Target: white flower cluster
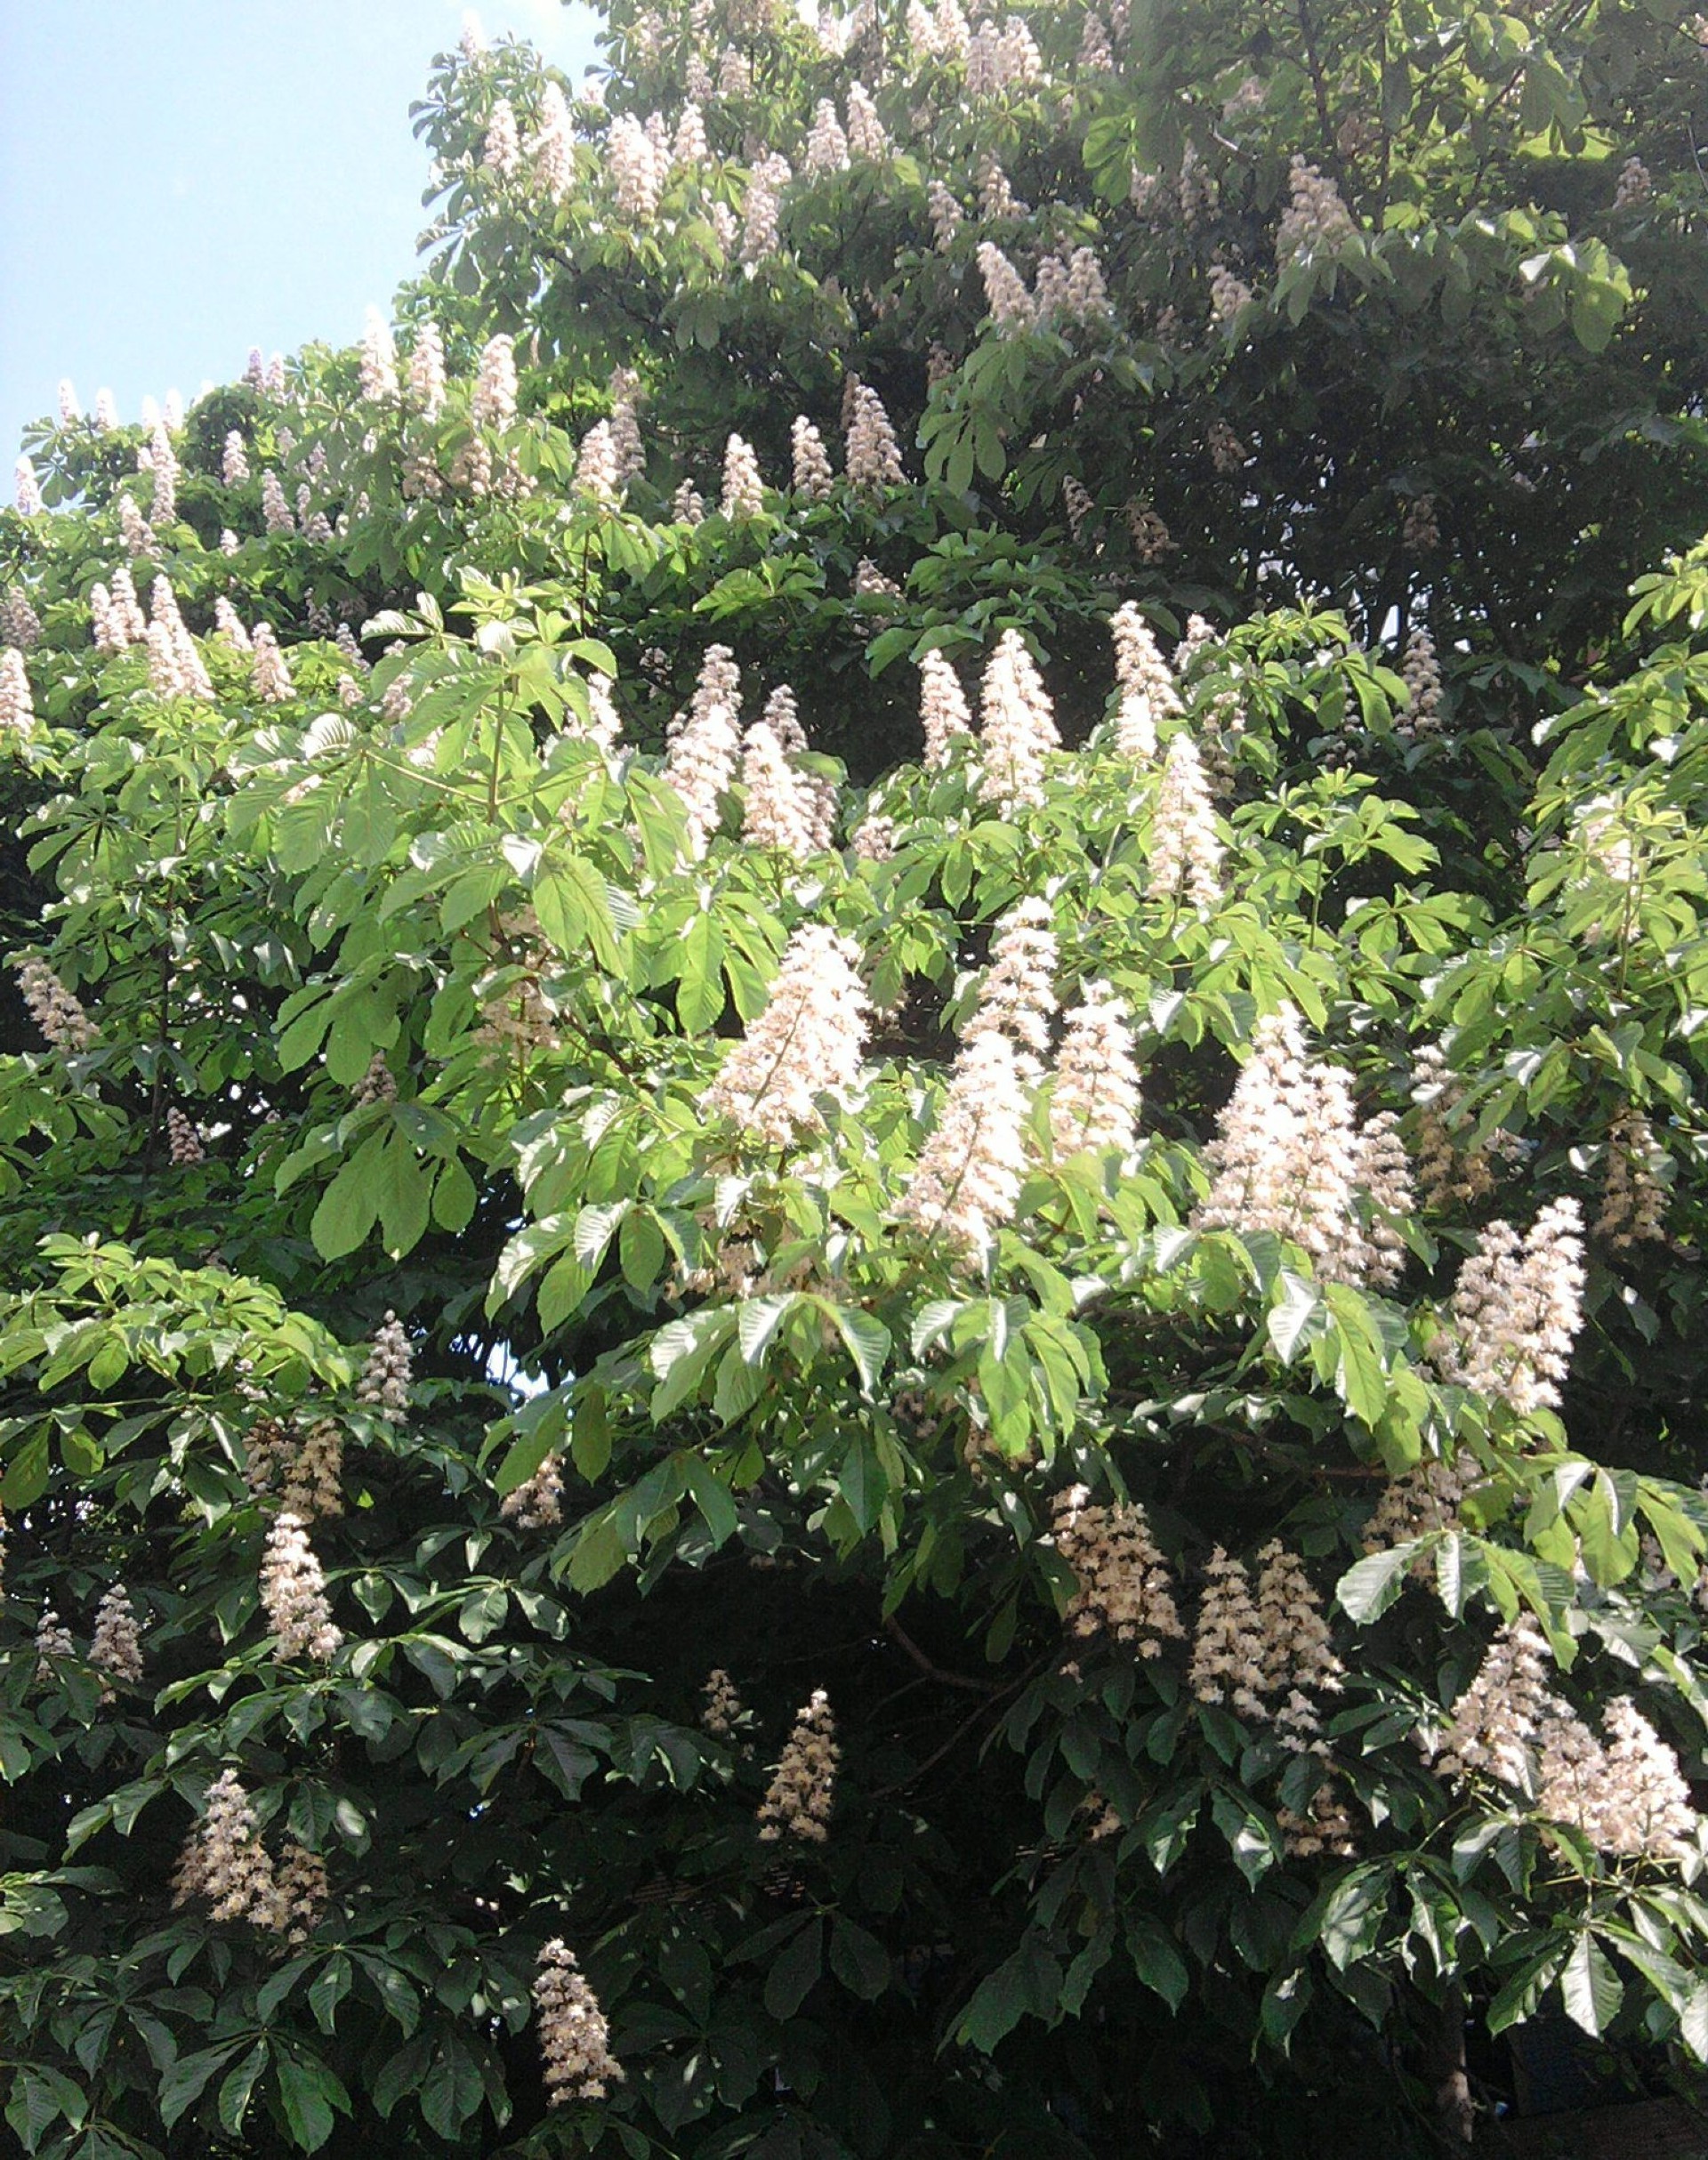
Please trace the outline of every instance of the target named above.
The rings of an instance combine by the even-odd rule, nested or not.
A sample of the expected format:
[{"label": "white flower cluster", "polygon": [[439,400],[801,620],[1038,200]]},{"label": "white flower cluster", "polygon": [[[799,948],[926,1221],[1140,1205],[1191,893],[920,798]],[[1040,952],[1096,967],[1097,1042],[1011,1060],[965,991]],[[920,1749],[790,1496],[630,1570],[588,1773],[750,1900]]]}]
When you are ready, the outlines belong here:
[{"label": "white flower cluster", "polygon": [[921,676],[921,720],[923,740],[923,764],[930,770],[948,764],[956,737],[970,737],[973,729],[971,711],[955,669],[939,650],[923,654],[919,663]]},{"label": "white flower cluster", "polygon": [[768,1147],[782,1148],[824,1128],[817,1098],[850,1090],[857,1082],[866,1042],[868,1005],[858,972],[858,947],[826,926],[807,923],[795,931],[789,939],[765,1003],[730,1052],[703,1100],[707,1115],[727,1116],[752,1139]]},{"label": "white flower cluster", "polygon": [[576,172],[573,120],[561,86],[554,80],[546,81],[542,95],[538,126],[530,144],[533,184],[552,202],[564,202],[575,184]]},{"label": "white flower cluster", "polygon": [[215,627],[213,634],[222,638],[236,650],[249,652],[254,651],[254,642],[234,605],[227,596],[220,594],[214,600]]},{"label": "white flower cluster", "polygon": [[847,170],[850,165],[850,144],[832,100],[821,99],[817,104],[802,160],[802,173],[810,178]]},{"label": "white flower cluster", "polygon": [[1406,693],[1406,705],[1395,731],[1403,740],[1440,732],[1439,707],[1442,695],[1442,684],[1434,642],[1425,625],[1416,624],[1409,633],[1402,670]]},{"label": "white flower cluster", "polygon": [[1431,552],[1440,544],[1441,536],[1437,513],[1435,496],[1425,493],[1408,501],[1402,528],[1402,545],[1413,555],[1422,555]]},{"label": "white flower cluster", "polygon": [[395,344],[388,322],[377,308],[367,309],[359,359],[359,386],[361,397],[371,402],[395,403],[400,394]]},{"label": "white flower cluster", "polygon": [[1334,182],[1299,154],[1291,159],[1289,182],[1291,201],[1277,229],[1275,248],[1277,263],[1285,269],[1302,254],[1332,251],[1355,234],[1356,227]]},{"label": "white flower cluster", "polygon": [[792,483],[794,493],[808,502],[819,503],[829,499],[833,486],[833,473],[820,431],[804,416],[798,416],[792,424]]},{"label": "white flower cluster", "polygon": [[93,627],[97,650],[104,654],[120,653],[133,645],[146,642],[147,622],[140,604],[129,565],[121,565],[114,574],[111,591],[99,583],[92,588],[90,598]]},{"label": "white flower cluster", "polygon": [[763,512],[763,482],[754,450],[740,435],[732,433],[728,439],[724,460],[722,493],[720,504],[721,515],[732,521],[759,517]]},{"label": "white flower cluster", "polygon": [[979,798],[1011,818],[1019,809],[1042,806],[1044,760],[1061,746],[1051,703],[1020,633],[1011,628],[1001,634],[981,682]]},{"label": "white flower cluster", "polygon": [[204,1817],[185,1845],[173,1882],[173,1906],[181,1908],[195,1898],[207,1900],[215,1921],[244,1921],[268,1931],[279,1931],[283,1922],[282,1904],[272,1861],[262,1842],[255,1809],[234,1769],[222,1772],[207,1791]]},{"label": "white flower cluster", "polygon": [[514,110],[509,100],[501,96],[495,101],[489,118],[482,151],[481,165],[504,181],[512,177],[521,169],[521,149],[520,133]]},{"label": "white flower cluster", "polygon": [[181,1108],[173,1104],[166,1110],[165,1122],[171,1163],[176,1167],[194,1166],[205,1161],[205,1150],[198,1131]]},{"label": "white flower cluster", "polygon": [[934,245],[939,252],[949,252],[964,218],[964,213],[959,200],[941,180],[933,177],[928,184],[927,208],[932,229]]},{"label": "white flower cluster", "polygon": [[576,492],[603,507],[616,507],[619,494],[617,450],[610,421],[602,419],[589,430],[579,446],[573,485]]},{"label": "white flower cluster", "polygon": [[[1305,1249],[1319,1279],[1386,1287],[1397,1280],[1405,1261],[1404,1241],[1381,1218],[1409,1214],[1413,1202],[1409,1164],[1390,1116],[1382,1116],[1359,1128],[1348,1074],[1307,1053],[1298,1016],[1290,1005],[1257,1023],[1252,1052],[1204,1154],[1214,1182],[1192,1219],[1198,1228],[1271,1232]],[[1373,1212],[1369,1225],[1360,1220],[1359,1196]]]},{"label": "white flower cluster", "polygon": [[703,1707],[700,1719],[701,1727],[711,1738],[727,1744],[734,1741],[745,1710],[733,1680],[726,1670],[719,1666],[709,1672],[703,1689]]},{"label": "white flower cluster", "polygon": [[991,961],[962,1035],[966,1042],[989,1031],[1004,1034],[1020,1054],[1021,1070],[1029,1077],[1035,1077],[1051,1044],[1051,1025],[1058,1009],[1053,980],[1059,950],[1050,904],[1034,895],[1022,898],[996,924],[991,949]]},{"label": "white flower cluster", "polygon": [[1068,252],[1065,250],[1042,257],[1035,274],[1033,303],[1035,318],[1040,322],[1097,326],[1108,322],[1110,311],[1105,279],[1094,249],[1084,245]]},{"label": "white flower cluster", "polygon": [[[1472,1124],[1457,1116],[1464,1093],[1439,1044],[1424,1044],[1414,1052],[1413,1060],[1413,1098],[1417,1106],[1417,1182],[1424,1205],[1442,1209],[1455,1202],[1473,1205],[1493,1189],[1489,1143],[1471,1138]],[[1467,1137],[1462,1146],[1458,1136],[1462,1128]]]},{"label": "white flower cluster", "polygon": [[1650,202],[1653,193],[1652,178],[1647,166],[1640,157],[1632,155],[1623,163],[1618,177],[1612,206],[1615,212],[1637,207]]},{"label": "white flower cluster", "polygon": [[834,1720],[826,1692],[817,1689],[797,1715],[758,1812],[759,1835],[762,1842],[777,1842],[786,1836],[813,1842],[826,1843],[834,1798],[834,1779],[841,1753],[834,1737]]},{"label": "white flower cluster", "polygon": [[1011,17],[1001,27],[989,20],[979,23],[966,46],[966,92],[970,99],[998,96],[1007,90],[1038,84],[1043,78],[1042,59],[1035,41],[1027,25],[1019,17]]},{"label": "white flower cluster", "polygon": [[0,640],[26,650],[32,649],[40,643],[43,633],[40,620],[26,595],[16,588],[8,588],[0,598]]},{"label": "white flower cluster", "polygon": [[763,718],[750,727],[744,740],[742,768],[744,795],[742,837],[753,846],[774,849],[800,862],[815,851],[818,843],[818,802],[806,777],[794,769],[775,729]]},{"label": "white flower cluster", "polygon": [[0,732],[28,732],[36,718],[31,689],[22,652],[13,646],[7,646],[0,654]]},{"label": "white flower cluster", "polygon": [[715,644],[708,649],[688,714],[673,723],[663,769],[663,778],[673,787],[686,807],[689,850],[701,856],[720,819],[721,799],[733,784],[740,753],[738,713],[739,672],[728,648]]},{"label": "white flower cluster", "polygon": [[983,1257],[996,1229],[1013,1217],[1027,1165],[1025,1131],[1030,1100],[1016,1051],[1007,1034],[994,1030],[979,1034],[962,1046],[951,1068],[946,1095],[935,1125],[922,1147],[911,1179],[896,1211],[900,1219],[946,1242],[956,1261],[976,1263]]},{"label": "white flower cluster", "polygon": [[195,641],[185,625],[170,581],[163,575],[155,579],[150,596],[151,620],[147,631],[150,685],[156,695],[163,697],[194,697],[211,702],[214,696],[213,686]]},{"label": "white flower cluster", "polygon": [[1217,325],[1224,330],[1232,330],[1245,309],[1252,306],[1253,296],[1251,287],[1218,260],[1210,267],[1209,280],[1212,313]]},{"label": "white flower cluster", "polygon": [[267,467],[262,474],[262,504],[264,529],[270,535],[286,535],[295,532],[295,520],[277,472]]},{"label": "white flower cluster", "polygon": [[642,391],[637,371],[621,365],[614,368],[608,385],[612,408],[609,424],[616,457],[616,474],[618,486],[626,485],[644,471],[646,457],[638,417]]},{"label": "white flower cluster", "polygon": [[1076,1485],[1058,1495],[1052,1507],[1051,1543],[1078,1577],[1078,1587],[1068,1608],[1067,1620],[1074,1634],[1132,1645],[1141,1659],[1158,1657],[1164,1640],[1184,1640],[1168,1571],[1142,1507],[1132,1503],[1093,1503],[1084,1485]]},{"label": "white flower cluster", "polygon": [[1135,602],[1126,602],[1109,618],[1120,702],[1116,728],[1116,745],[1123,754],[1146,763],[1156,754],[1157,721],[1180,715],[1182,706],[1175,681],[1149,625]]},{"label": "white flower cluster", "polygon": [[[153,429],[144,466],[152,475],[152,495],[149,522],[153,529],[159,532],[174,520],[176,516],[177,488],[181,471],[163,423]],[[139,454],[139,463],[143,463],[142,454]]]},{"label": "white flower cluster", "polygon": [[1449,1327],[1437,1341],[1433,1354],[1443,1375],[1492,1400],[1504,1401],[1520,1417],[1559,1404],[1576,1335],[1582,1325],[1584,1277],[1582,1215],[1577,1201],[1567,1197],[1545,1205],[1525,1237],[1499,1219],[1487,1224],[1460,1270],[1452,1294]]},{"label": "white flower cluster", "polygon": [[560,1938],[544,1944],[533,1985],[549,2106],[606,2100],[611,2085],[623,2081],[625,2072],[610,2051],[608,2025],[596,1996],[572,1953]]},{"label": "white flower cluster", "polygon": [[1034,327],[1036,312],[1035,303],[1023,278],[1005,253],[989,239],[979,242],[975,254],[985,288],[988,313],[1000,335]]},{"label": "white flower cluster", "polygon": [[1050,1107],[1051,1146],[1059,1160],[1082,1151],[1128,1155],[1137,1144],[1142,1088],[1125,1005],[1107,982],[1094,980],[1084,985],[1079,1003],[1067,1011]]},{"label": "white flower cluster", "polygon": [[630,115],[620,115],[612,120],[606,141],[606,164],[614,185],[617,214],[643,226],[654,221],[669,174],[669,146],[660,143]]},{"label": "white flower cluster", "polygon": [[104,1594],[97,1609],[89,1662],[101,1678],[101,1701],[110,1704],[117,1699],[115,1682],[136,1684],[142,1677],[142,1651],[135,1612],[125,1585],[117,1584]]},{"label": "white flower cluster", "polygon": [[[1452,1463],[1438,1457],[1428,1457],[1385,1486],[1364,1527],[1363,1546],[1366,1554],[1385,1550],[1438,1532],[1455,1530],[1460,1525],[1460,1504],[1477,1471],[1473,1459],[1462,1453]],[[1427,1580],[1432,1566],[1426,1554],[1413,1562],[1411,1571],[1415,1579]]]},{"label": "white flower cluster", "polygon": [[515,420],[517,411],[518,384],[512,338],[505,333],[493,336],[482,349],[471,404],[471,415],[475,425],[505,429]]},{"label": "white flower cluster", "polygon": [[54,1679],[54,1661],[73,1659],[77,1653],[72,1637],[54,1608],[45,1606],[39,1618],[35,1637],[36,1656],[36,1679],[39,1684]]},{"label": "white flower cluster", "polygon": [[1196,1700],[1215,1705],[1228,1704],[1237,1713],[1261,1722],[1269,1715],[1261,1694],[1266,1685],[1263,1636],[1245,1566],[1217,1544],[1204,1567],[1207,1581],[1194,1635],[1187,1680]]},{"label": "white flower cluster", "polygon": [[534,1474],[504,1495],[500,1504],[501,1518],[525,1530],[554,1527],[560,1524],[563,1482],[561,1459],[555,1452],[547,1455]]},{"label": "white flower cluster", "polygon": [[357,1401],[378,1410],[384,1422],[398,1426],[407,1422],[413,1371],[413,1353],[407,1331],[393,1311],[388,1310],[380,1327],[376,1330],[357,1391]]},{"label": "white flower cluster", "polygon": [[864,85],[857,80],[850,83],[847,94],[846,142],[849,157],[879,161],[890,156],[890,144],[873,101]]},{"label": "white flower cluster", "polygon": [[263,702],[272,704],[288,702],[295,694],[288,664],[270,624],[259,621],[251,635],[254,657],[254,680],[256,692]]},{"label": "white flower cluster", "polygon": [[1656,1171],[1668,1161],[1647,1118],[1629,1107],[1614,1122],[1608,1136],[1601,1206],[1593,1226],[1594,1233],[1621,1250],[1639,1242],[1664,1240],[1668,1193]]},{"label": "white flower cluster", "polygon": [[1333,1779],[1325,1779],[1314,1791],[1308,1811],[1304,1815],[1283,1806],[1277,1809],[1277,1823],[1282,1832],[1285,1850],[1292,1857],[1309,1859],[1326,1854],[1337,1858],[1355,1858],[1359,1849],[1354,1824]]},{"label": "white flower cluster", "polygon": [[1262,1638],[1263,1694],[1280,1697],[1274,1721],[1283,1745],[1296,1752],[1326,1753],[1314,1697],[1341,1692],[1345,1668],[1333,1649],[1318,1593],[1310,1583],[1301,1558],[1273,1540],[1258,1551],[1257,1614]]},{"label": "white flower cluster", "polygon": [[1678,1858],[1695,1847],[1699,1821],[1674,1754],[1628,1697],[1616,1698],[1602,1713],[1607,1743],[1598,1740],[1570,1705],[1547,1689],[1548,1645],[1528,1618],[1505,1626],[1494,1640],[1471,1683],[1460,1695],[1435,1760],[1438,1771],[1460,1782],[1479,1773],[1522,1792],[1543,1817],[1576,1829],[1601,1851],[1621,1858]]},{"label": "white flower cluster", "polygon": [[443,408],[447,385],[446,364],[441,334],[436,323],[430,318],[419,324],[408,363],[407,380],[407,401],[412,409],[429,420],[436,418]]},{"label": "white flower cluster", "polygon": [[38,515],[44,507],[39,483],[32,461],[27,456],[20,456],[14,469],[14,503],[19,512],[26,517]]},{"label": "white flower cluster", "polygon": [[[1151,899],[1187,903],[1201,914],[1211,912],[1221,899],[1221,867],[1223,848],[1216,826],[1210,787],[1196,746],[1183,729],[1171,738],[1157,786],[1150,833],[1148,891]],[[1118,724],[1117,742],[1132,755],[1142,753],[1144,704],[1132,701],[1130,693],[1123,701],[1123,719]]]},{"label": "white flower cluster", "polygon": [[27,1008],[39,1032],[53,1049],[77,1054],[91,1049],[99,1038],[99,1031],[79,1002],[45,963],[31,956],[18,963],[20,992]]},{"label": "white flower cluster", "polygon": [[753,166],[745,201],[739,256],[744,265],[755,266],[777,252],[780,245],[779,224],[781,191],[794,176],[788,160],[773,153],[759,159]]},{"label": "white flower cluster", "polygon": [[119,518],[121,536],[127,552],[133,560],[156,557],[158,551],[151,528],[133,496],[123,493],[119,498]]},{"label": "white flower cluster", "polygon": [[342,1643],[342,1634],[332,1620],[322,1568],[310,1546],[302,1519],[287,1511],[281,1511],[270,1527],[260,1576],[261,1600],[274,1642],[273,1656],[279,1662],[304,1657],[329,1664]]},{"label": "white flower cluster", "polygon": [[906,483],[895,432],[882,399],[867,386],[859,383],[855,389],[851,415],[846,431],[846,470],[849,485],[857,495],[871,496]]}]

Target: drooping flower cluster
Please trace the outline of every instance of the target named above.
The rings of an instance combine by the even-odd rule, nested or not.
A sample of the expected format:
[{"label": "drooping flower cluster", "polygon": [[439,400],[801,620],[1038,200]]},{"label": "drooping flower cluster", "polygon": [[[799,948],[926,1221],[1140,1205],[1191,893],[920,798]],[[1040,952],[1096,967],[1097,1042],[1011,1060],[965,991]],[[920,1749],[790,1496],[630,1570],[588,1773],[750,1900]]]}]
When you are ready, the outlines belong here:
[{"label": "drooping flower cluster", "polygon": [[1575,1200],[1567,1197],[1543,1207],[1524,1237],[1502,1220],[1489,1222],[1461,1269],[1452,1294],[1449,1326],[1433,1346],[1436,1361],[1443,1375],[1492,1400],[1504,1401],[1520,1417],[1559,1404],[1575,1337],[1582,1325],[1584,1277],[1581,1209]]},{"label": "drooping flower cluster", "polygon": [[729,1053],[704,1099],[708,1115],[727,1116],[756,1142],[778,1149],[825,1128],[817,1098],[850,1090],[858,1079],[867,1028],[867,1000],[858,973],[858,947],[825,925],[805,924],[791,936],[765,1004]]},{"label": "drooping flower cluster", "polygon": [[375,1336],[356,1393],[359,1402],[376,1409],[386,1423],[399,1426],[407,1421],[413,1370],[413,1354],[407,1334],[394,1311],[388,1311]]},{"label": "drooping flower cluster", "polygon": [[825,1690],[816,1691],[798,1713],[758,1811],[759,1836],[762,1842],[777,1842],[786,1836],[818,1843],[826,1842],[834,1799],[834,1780],[841,1753],[834,1737],[834,1719]]},{"label": "drooping flower cluster", "polygon": [[981,685],[979,799],[995,805],[1007,817],[1020,809],[1043,806],[1044,759],[1061,746],[1051,701],[1019,632],[1011,629],[1003,633],[987,665]]},{"label": "drooping flower cluster", "polygon": [[1132,1645],[1143,1660],[1159,1656],[1164,1640],[1184,1639],[1168,1570],[1142,1508],[1133,1503],[1093,1503],[1084,1485],[1076,1485],[1058,1495],[1052,1508],[1051,1543],[1077,1576],[1078,1587],[1068,1608],[1067,1621],[1074,1634]]},{"label": "drooping flower cluster", "polygon": [[622,2082],[625,2072],[610,2051],[608,2025],[594,1992],[580,1970],[576,1956],[560,1938],[544,1944],[533,1985],[549,2106],[606,2100],[611,2085]]},{"label": "drooping flower cluster", "polygon": [[342,1642],[342,1634],[333,1621],[321,1567],[310,1546],[303,1522],[294,1514],[282,1510],[270,1526],[260,1576],[261,1600],[274,1642],[273,1657],[280,1662],[303,1657],[329,1664]]},{"label": "drooping flower cluster", "polygon": [[1050,1107],[1051,1142],[1058,1159],[1081,1152],[1130,1154],[1137,1141],[1142,1088],[1125,1005],[1107,982],[1095,980],[1084,985],[1080,1003],[1067,1011]]}]

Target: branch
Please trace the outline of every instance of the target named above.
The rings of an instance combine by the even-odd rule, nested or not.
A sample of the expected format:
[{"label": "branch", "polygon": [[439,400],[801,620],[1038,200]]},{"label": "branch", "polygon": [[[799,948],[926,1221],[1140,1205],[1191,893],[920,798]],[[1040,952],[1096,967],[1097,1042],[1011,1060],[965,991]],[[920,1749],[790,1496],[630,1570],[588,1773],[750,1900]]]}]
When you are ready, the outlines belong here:
[{"label": "branch", "polygon": [[937,1665],[908,1634],[897,1618],[892,1616],[883,1622],[884,1632],[898,1645],[923,1674],[943,1685],[986,1696],[1002,1692],[1001,1683],[949,1672]]}]

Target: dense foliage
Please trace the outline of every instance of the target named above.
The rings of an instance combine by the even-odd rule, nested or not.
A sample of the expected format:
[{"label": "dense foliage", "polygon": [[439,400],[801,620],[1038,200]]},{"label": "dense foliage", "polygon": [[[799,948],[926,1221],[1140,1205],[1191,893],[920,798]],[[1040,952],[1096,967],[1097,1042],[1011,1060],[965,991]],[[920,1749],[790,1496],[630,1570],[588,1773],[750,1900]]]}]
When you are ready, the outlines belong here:
[{"label": "dense foliage", "polygon": [[1469,2132],[1465,2046],[1552,2008],[1646,2067],[1708,2059],[1704,1931],[1702,1392],[1708,911],[1708,447],[1700,391],[1708,232],[1690,139],[1708,52],[1671,0],[1469,15],[1428,4],[1035,11],[986,25],[887,1],[816,27],[750,0],[610,15],[602,97],[576,93],[511,42],[447,55],[419,119],[436,157],[431,269],[356,351],[314,350],[136,429],[64,404],[0,523],[9,932],[21,994],[1,1076],[1,2037],[16,2146],[50,2160],[229,2151],[1084,2155],[1401,2151]]}]

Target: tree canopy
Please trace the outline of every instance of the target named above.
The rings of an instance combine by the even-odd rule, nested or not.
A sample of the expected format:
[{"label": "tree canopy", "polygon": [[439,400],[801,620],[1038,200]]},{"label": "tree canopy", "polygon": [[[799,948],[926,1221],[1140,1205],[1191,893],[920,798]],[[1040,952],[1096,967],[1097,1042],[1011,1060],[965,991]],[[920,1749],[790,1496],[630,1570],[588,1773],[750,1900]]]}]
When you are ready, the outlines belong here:
[{"label": "tree canopy", "polygon": [[1463,2140],[1499,2078],[1486,2040],[1548,2011],[1650,2067],[1706,2060],[1703,1437],[1708,770],[1708,227],[1696,145],[1708,28],[1671,0],[1463,13],[1422,1],[1030,8],[969,24],[954,0],[802,18],[759,0],[611,12],[588,85],[470,29],[416,113],[433,164],[426,269],[353,349],[311,348],[135,427],[64,391],[0,517],[0,718],[13,1006],[0,1072],[1,2038],[17,2148],[47,2160],[249,2152],[858,2156],[1395,2153]]}]

